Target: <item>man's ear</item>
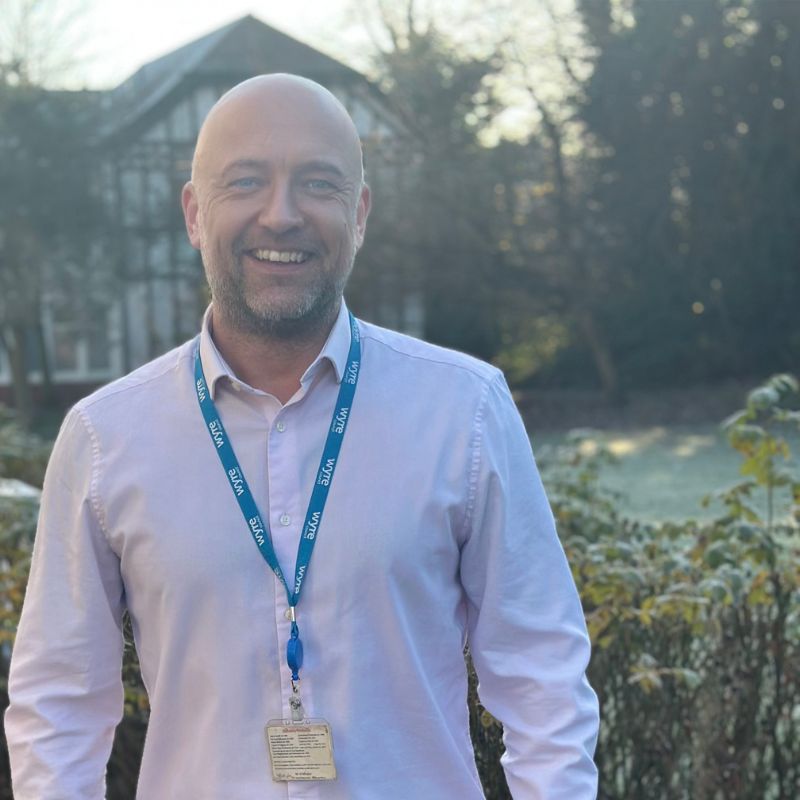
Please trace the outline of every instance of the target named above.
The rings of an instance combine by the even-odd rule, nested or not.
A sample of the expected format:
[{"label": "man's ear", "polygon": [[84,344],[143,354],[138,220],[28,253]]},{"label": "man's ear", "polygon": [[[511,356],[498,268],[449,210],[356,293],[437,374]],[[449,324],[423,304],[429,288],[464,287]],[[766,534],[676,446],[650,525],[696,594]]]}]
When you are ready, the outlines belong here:
[{"label": "man's ear", "polygon": [[195,187],[190,181],[185,184],[182,190],[181,199],[182,206],[187,234],[190,242],[193,247],[200,250],[200,231],[198,219],[199,211]]},{"label": "man's ear", "polygon": [[361,247],[364,240],[367,220],[371,207],[371,192],[366,182],[362,187],[356,211],[356,243],[357,249]]}]

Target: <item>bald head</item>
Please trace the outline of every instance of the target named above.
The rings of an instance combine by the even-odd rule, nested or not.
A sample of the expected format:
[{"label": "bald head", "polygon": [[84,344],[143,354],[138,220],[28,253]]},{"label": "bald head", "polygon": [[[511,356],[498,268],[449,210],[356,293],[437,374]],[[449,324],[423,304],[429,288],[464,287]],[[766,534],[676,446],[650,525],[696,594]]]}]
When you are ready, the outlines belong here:
[{"label": "bald head", "polygon": [[370,191],[363,181],[362,153],[358,133],[345,108],[328,90],[310,80],[286,74],[258,76],[234,87],[213,106],[200,131],[193,160],[192,179],[183,189],[182,202],[189,240],[200,252],[212,293],[215,329],[263,338],[313,337],[329,330],[338,312],[342,293],[364,235],[370,206]]},{"label": "bald head", "polygon": [[235,86],[222,96],[209,112],[199,132],[192,164],[192,183],[202,181],[209,166],[235,130],[258,124],[263,119],[267,117],[274,126],[294,126],[298,134],[312,130],[324,130],[331,135],[347,167],[358,180],[359,184],[363,183],[363,159],[360,138],[353,122],[344,106],[328,89],[309,79],[292,74],[276,73],[253,77]]}]

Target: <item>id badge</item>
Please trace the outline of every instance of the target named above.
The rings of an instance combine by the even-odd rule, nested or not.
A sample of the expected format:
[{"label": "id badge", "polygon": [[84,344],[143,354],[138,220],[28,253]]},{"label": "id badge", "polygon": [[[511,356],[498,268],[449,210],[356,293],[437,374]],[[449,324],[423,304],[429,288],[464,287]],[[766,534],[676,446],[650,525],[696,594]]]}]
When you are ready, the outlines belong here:
[{"label": "id badge", "polygon": [[323,719],[308,719],[301,722],[294,722],[287,720],[270,720],[265,729],[266,742],[271,764],[273,780],[277,782],[335,780],[336,775],[330,726]]}]

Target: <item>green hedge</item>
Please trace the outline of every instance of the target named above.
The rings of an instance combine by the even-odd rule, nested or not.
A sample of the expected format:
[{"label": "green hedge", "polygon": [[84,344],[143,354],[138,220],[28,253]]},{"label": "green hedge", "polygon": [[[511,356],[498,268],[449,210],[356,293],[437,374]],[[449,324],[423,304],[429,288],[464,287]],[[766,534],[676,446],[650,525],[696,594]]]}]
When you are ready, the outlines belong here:
[{"label": "green hedge", "polygon": [[[731,445],[742,455],[742,480],[716,494],[725,511],[714,521],[643,525],[620,515],[614,496],[600,489],[597,477],[609,456],[603,452],[587,455],[579,433],[560,447],[538,454],[558,525],[580,591],[594,648],[589,677],[601,701],[602,723],[597,755],[602,800],[795,800],[800,794],[800,480],[786,469],[790,453],[782,431],[800,427],[797,381],[781,375],[749,394],[745,409],[723,422]],[[0,508],[0,591],[0,703],[5,707],[8,646],[12,640],[23,593],[35,515],[31,504],[7,503]],[[109,771],[109,800],[133,799],[139,754],[147,722],[147,700],[139,678],[135,652],[129,644],[125,658],[126,718],[118,730]],[[488,800],[510,798],[498,761],[502,752],[501,727],[480,706],[471,672],[470,719],[477,762]],[[14,464],[25,451],[23,433],[6,419],[0,426],[0,460],[5,442],[13,440]],[[5,749],[0,754],[0,800],[11,798]],[[790,514],[777,519],[773,509],[789,505]]]}]

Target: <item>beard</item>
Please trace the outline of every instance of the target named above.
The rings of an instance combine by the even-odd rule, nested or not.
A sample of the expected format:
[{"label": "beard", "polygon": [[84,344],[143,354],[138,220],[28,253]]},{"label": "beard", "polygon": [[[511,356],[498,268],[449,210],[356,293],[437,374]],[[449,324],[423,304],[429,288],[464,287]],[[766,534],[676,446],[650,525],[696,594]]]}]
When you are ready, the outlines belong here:
[{"label": "beard", "polygon": [[[333,269],[314,271],[303,284],[292,285],[294,276],[287,276],[287,281],[275,286],[275,293],[270,293],[268,288],[262,287],[260,291],[248,291],[248,281],[242,255],[226,258],[219,254],[210,253],[204,245],[201,253],[215,309],[225,320],[228,325],[245,335],[271,339],[297,339],[311,337],[332,324],[338,312],[346,283],[353,266],[355,247],[350,252],[341,254],[342,262]],[[234,253],[243,253],[243,249],[235,246]]]}]

